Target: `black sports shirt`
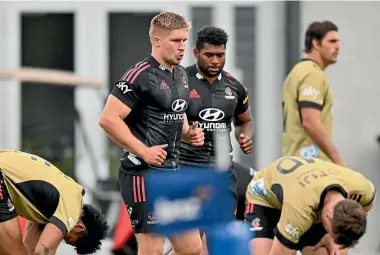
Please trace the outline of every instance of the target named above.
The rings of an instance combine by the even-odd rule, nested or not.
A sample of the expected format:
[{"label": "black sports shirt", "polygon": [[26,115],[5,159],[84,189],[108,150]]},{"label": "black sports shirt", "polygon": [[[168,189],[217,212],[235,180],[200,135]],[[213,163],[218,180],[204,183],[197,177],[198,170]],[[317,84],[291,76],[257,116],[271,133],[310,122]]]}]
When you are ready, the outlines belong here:
[{"label": "black sports shirt", "polygon": [[[149,147],[157,145],[168,144],[166,149],[167,155],[166,159],[161,168],[178,168],[179,150],[181,139],[184,117],[188,104],[189,93],[187,76],[185,70],[180,66],[175,66],[172,73],[151,56],[148,57],[130,67],[120,80],[116,84],[111,93],[132,110],[125,120],[133,135]],[[142,171],[149,167],[142,159],[128,152],[126,152],[121,160],[121,170],[127,173],[134,174],[142,174]]]},{"label": "black sports shirt", "polygon": [[[180,155],[180,163],[185,164],[207,164],[215,162],[214,150],[213,133],[221,131],[231,131],[231,122],[239,115],[245,112],[248,108],[248,96],[247,89],[239,81],[232,77],[229,73],[222,71],[212,86],[198,71],[195,64],[186,68],[189,82],[189,105],[186,113],[190,126],[194,121],[199,121],[199,127],[204,129],[205,137],[205,141],[203,147],[195,147],[183,141],[181,144]],[[232,151],[231,140],[230,142],[230,151]]]}]

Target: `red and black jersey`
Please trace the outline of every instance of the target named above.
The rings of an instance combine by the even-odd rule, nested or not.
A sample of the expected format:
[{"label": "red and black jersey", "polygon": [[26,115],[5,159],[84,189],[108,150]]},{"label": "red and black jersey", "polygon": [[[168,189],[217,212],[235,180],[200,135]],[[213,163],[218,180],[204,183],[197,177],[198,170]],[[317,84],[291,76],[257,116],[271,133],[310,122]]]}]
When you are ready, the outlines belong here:
[{"label": "red and black jersey", "polygon": [[[166,149],[167,155],[165,162],[161,167],[166,168],[178,168],[179,150],[183,126],[184,115],[188,105],[189,92],[187,75],[183,67],[179,66],[175,66],[172,73],[151,56],[131,66],[116,84],[111,94],[117,98],[132,110],[125,120],[133,135],[149,147],[157,145],[168,144]],[[142,159],[128,152],[127,151],[121,160],[122,170],[130,174],[139,174],[149,167]]]},{"label": "red and black jersey", "polygon": [[[180,157],[180,162],[186,164],[207,164],[215,162],[214,151],[213,133],[221,131],[231,131],[231,123],[239,115],[247,111],[249,105],[248,100],[248,93],[246,87],[230,74],[224,71],[222,71],[216,80],[212,85],[198,72],[196,65],[193,65],[186,68],[189,84],[189,104],[186,113],[190,126],[194,121],[199,121],[199,127],[204,129],[205,137],[205,141],[203,147],[195,147],[185,142],[181,142]],[[230,143],[230,151],[232,151],[231,141]]]}]

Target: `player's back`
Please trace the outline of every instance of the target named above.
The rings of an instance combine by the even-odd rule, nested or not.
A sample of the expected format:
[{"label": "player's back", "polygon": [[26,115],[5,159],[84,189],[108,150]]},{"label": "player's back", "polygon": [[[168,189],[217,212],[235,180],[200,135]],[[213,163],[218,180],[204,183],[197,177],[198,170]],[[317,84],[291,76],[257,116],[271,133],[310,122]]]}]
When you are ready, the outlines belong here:
[{"label": "player's back", "polygon": [[16,184],[20,184],[24,182],[39,181],[47,182],[53,186],[58,189],[65,188],[69,185],[75,186],[79,186],[73,179],[67,176],[63,173],[57,168],[53,165],[47,161],[35,155],[30,154],[22,152],[10,150],[0,150],[0,169],[6,177]]},{"label": "player's back", "polygon": [[67,176],[52,164],[45,160],[37,156],[28,153],[11,150],[0,150],[0,171],[4,178],[8,190],[18,215],[39,223],[46,223],[48,220],[54,222],[62,221],[63,225],[57,222],[57,226],[67,226],[61,228],[63,232],[66,232],[72,222],[67,222],[67,215],[75,215],[71,218],[76,221],[82,205],[82,197],[84,194],[84,189],[71,178]]},{"label": "player's back", "polygon": [[328,191],[332,190],[336,190],[342,193],[345,197],[354,199],[364,206],[368,204],[374,196],[375,190],[373,184],[360,173],[344,167],[325,161],[318,159],[311,159],[296,157],[283,157],[270,164],[268,167],[257,173],[249,185],[247,191],[247,198],[249,202],[278,209],[281,209],[285,202],[295,207],[307,207],[317,211],[320,205]]},{"label": "player's back", "polygon": [[314,108],[321,111],[321,119],[322,123],[326,128],[330,136],[332,132],[332,93],[324,72],[313,60],[305,59],[295,65],[286,78],[283,84],[283,139],[282,156],[290,156],[315,157],[328,160],[328,158],[318,147],[312,140],[306,132],[302,124],[300,109],[304,107]]}]

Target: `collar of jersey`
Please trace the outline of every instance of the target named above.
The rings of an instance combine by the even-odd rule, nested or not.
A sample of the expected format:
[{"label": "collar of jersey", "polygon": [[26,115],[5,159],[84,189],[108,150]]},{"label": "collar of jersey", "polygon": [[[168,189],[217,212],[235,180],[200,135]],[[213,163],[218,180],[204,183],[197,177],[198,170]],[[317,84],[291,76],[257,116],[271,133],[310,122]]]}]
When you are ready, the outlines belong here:
[{"label": "collar of jersey", "polygon": [[165,66],[161,64],[151,55],[148,56],[148,61],[149,61],[152,67],[157,68],[165,72],[171,73]]},{"label": "collar of jersey", "polygon": [[322,69],[317,62],[309,58],[303,58],[299,61],[301,62],[306,61],[310,61],[314,63],[317,67],[323,71]]},{"label": "collar of jersey", "polygon": [[[196,77],[200,80],[204,80],[204,78],[198,71],[196,64],[192,66],[194,67],[193,72],[195,76]],[[219,82],[222,78],[222,72],[224,71],[221,71],[218,77]]]}]

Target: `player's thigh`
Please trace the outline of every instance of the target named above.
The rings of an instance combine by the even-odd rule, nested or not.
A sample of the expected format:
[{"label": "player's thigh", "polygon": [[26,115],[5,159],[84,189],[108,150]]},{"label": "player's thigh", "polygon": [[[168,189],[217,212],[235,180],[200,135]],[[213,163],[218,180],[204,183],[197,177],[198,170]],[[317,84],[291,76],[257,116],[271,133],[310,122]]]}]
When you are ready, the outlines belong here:
[{"label": "player's thigh", "polygon": [[[127,209],[128,213],[134,233],[149,233],[150,231],[151,225],[157,224],[156,218],[154,220],[155,215],[152,212],[150,216],[147,211],[146,206],[147,194],[145,188],[144,176],[139,176],[126,174],[122,172],[119,172],[119,186],[122,198]],[[151,219],[152,220],[148,220],[148,214]]]},{"label": "player's thigh", "polygon": [[[314,246],[319,243],[322,238],[327,234],[327,232],[321,223],[317,223],[319,224],[313,224],[311,228],[300,238],[299,244],[302,248],[301,249],[302,254],[305,255],[330,255],[325,247],[318,248],[320,249],[314,251],[313,246]],[[343,249],[341,250],[340,251],[340,255],[344,255],[348,254],[348,250],[347,249]]]},{"label": "player's thigh", "polygon": [[13,203],[10,197],[3,177],[0,171],[0,241],[0,254],[3,255],[27,255],[22,239],[22,233],[17,216]]},{"label": "player's thigh", "polygon": [[152,233],[152,229],[158,222],[154,212],[148,212],[146,201],[148,199],[149,195],[145,188],[145,183],[144,176],[129,175],[119,171],[119,184],[122,198],[127,208],[133,231],[134,231],[138,245],[138,251],[139,255],[153,255],[157,254],[161,255],[162,253],[164,242],[164,237]]},{"label": "player's thigh", "polygon": [[237,180],[237,200],[236,219],[239,220],[244,220],[245,207],[245,203],[246,193],[247,187],[252,178],[250,174],[250,169],[241,164],[234,162],[233,163],[233,169],[235,172]]},{"label": "player's thigh", "polygon": [[278,210],[268,207],[257,205],[251,203],[247,203],[246,208],[245,221],[250,223],[250,230],[252,234],[252,238],[250,244],[252,254],[259,255],[268,255],[271,249],[274,237],[273,231],[277,224],[280,218],[281,212]]},{"label": "player's thigh", "polygon": [[138,254],[141,255],[162,255],[164,245],[165,237],[157,235],[158,234],[152,233],[136,233],[136,238],[138,245]]},{"label": "player's thigh", "polygon": [[205,234],[202,236],[202,248],[201,255],[209,255],[207,244],[207,238]]},{"label": "player's thigh", "polygon": [[41,235],[44,227],[39,224],[28,220],[26,224],[26,228],[24,240],[24,245],[28,253],[28,254],[32,254],[33,251],[36,246]]},{"label": "player's thigh", "polygon": [[[331,255],[325,247],[322,247],[316,250],[314,250],[312,246],[307,246],[302,249],[302,255]],[[346,255],[348,254],[348,250],[346,249],[342,250],[341,249],[339,255]]]},{"label": "player's thigh", "polygon": [[177,254],[186,255],[198,255],[201,253],[202,247],[202,242],[200,234],[198,229],[195,229],[169,237],[169,239],[174,249]]},{"label": "player's thigh", "polygon": [[[319,243],[322,238],[327,234],[327,232],[321,223],[317,223],[319,224],[313,224],[308,231],[304,233],[301,237],[299,241],[299,245],[303,254],[312,254],[312,247]],[[322,250],[315,254],[324,254],[324,249],[321,249]]]},{"label": "player's thigh", "polygon": [[[319,249],[315,250],[314,250],[313,246],[305,246],[307,247],[303,247],[301,252],[302,254],[303,255],[331,255],[325,247],[320,247]],[[342,249],[339,251],[339,255],[347,255],[348,253],[348,249]]]}]

